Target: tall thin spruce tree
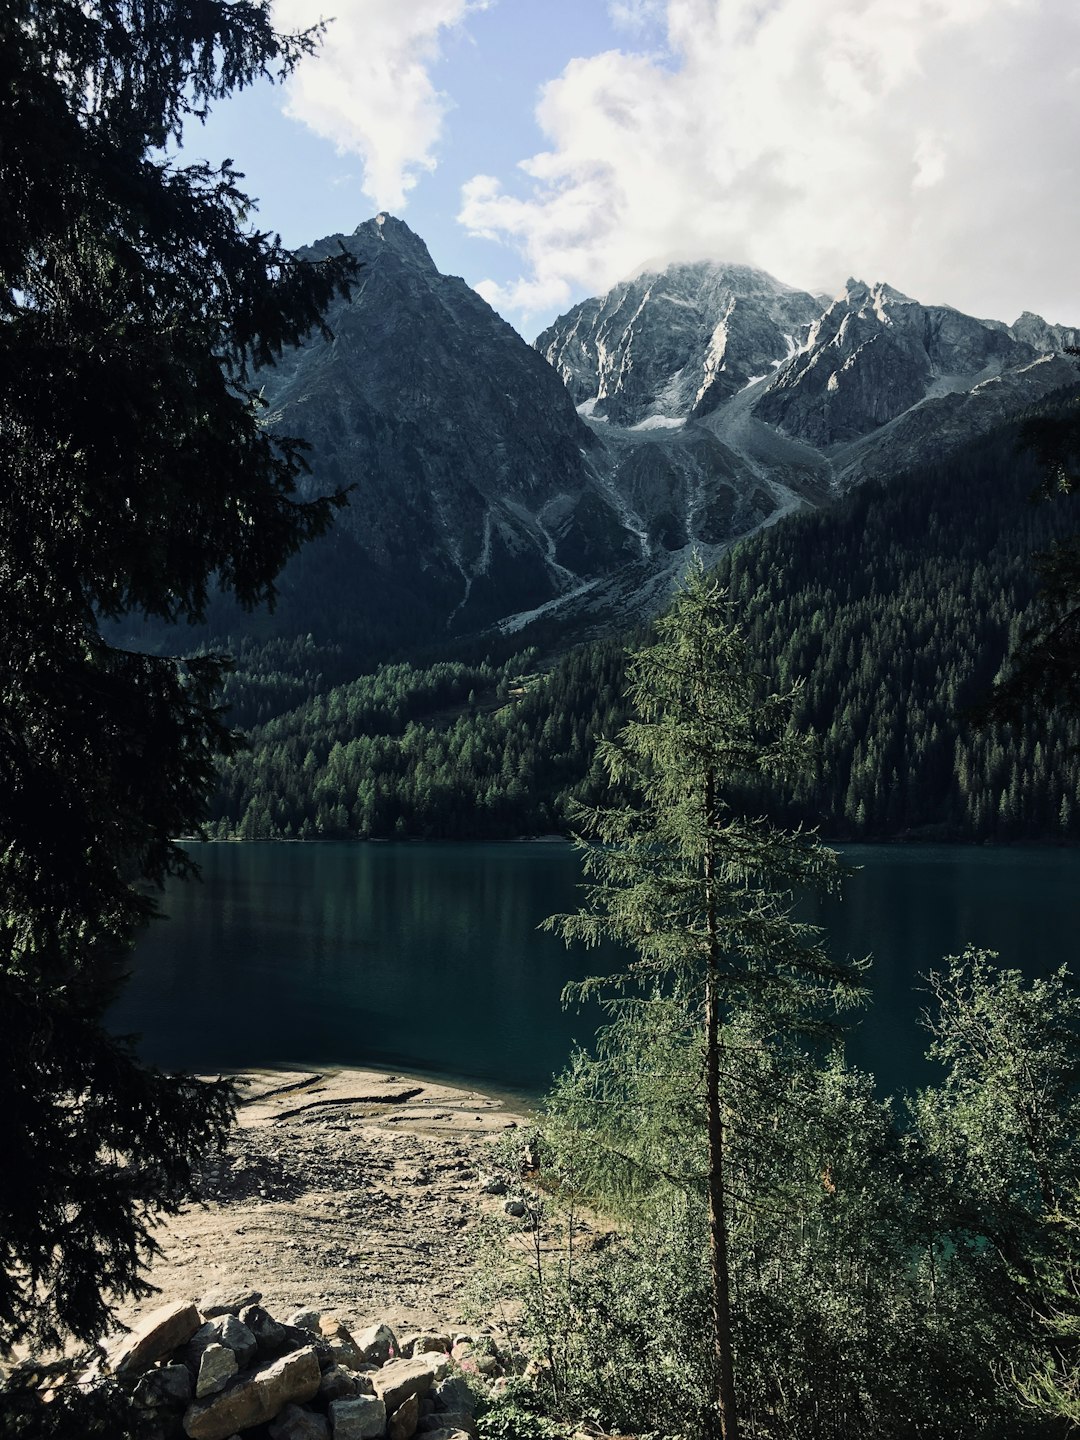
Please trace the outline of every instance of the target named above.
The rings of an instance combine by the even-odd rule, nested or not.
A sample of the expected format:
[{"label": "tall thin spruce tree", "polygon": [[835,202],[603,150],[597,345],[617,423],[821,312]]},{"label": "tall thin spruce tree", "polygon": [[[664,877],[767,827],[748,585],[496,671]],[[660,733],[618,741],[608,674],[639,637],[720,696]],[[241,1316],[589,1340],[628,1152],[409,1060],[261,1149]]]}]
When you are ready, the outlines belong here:
[{"label": "tall thin spruce tree", "polygon": [[715,1428],[723,1440],[737,1440],[739,1425],[732,1317],[725,1146],[740,1098],[723,1087],[726,1036],[735,1017],[753,1015],[776,1031],[822,1033],[834,1022],[837,1010],[861,996],[860,966],[834,964],[821,946],[819,929],[794,918],[793,895],[801,887],[834,888],[840,875],[838,857],[811,832],[782,830],[765,817],[748,817],[741,801],[763,780],[788,774],[805,760],[805,742],[789,727],[793,691],[773,694],[755,671],[723,590],[696,561],[657,628],[657,641],[632,655],[628,693],[633,716],[614,741],[602,743],[600,755],[614,788],[633,797],[621,806],[578,811],[588,904],[577,914],[549,918],[568,943],[617,940],[638,953],[623,974],[586,981],[576,993],[638,985],[654,994],[665,991],[689,1005],[703,1032],[706,1173],[701,1179],[707,1201]]}]

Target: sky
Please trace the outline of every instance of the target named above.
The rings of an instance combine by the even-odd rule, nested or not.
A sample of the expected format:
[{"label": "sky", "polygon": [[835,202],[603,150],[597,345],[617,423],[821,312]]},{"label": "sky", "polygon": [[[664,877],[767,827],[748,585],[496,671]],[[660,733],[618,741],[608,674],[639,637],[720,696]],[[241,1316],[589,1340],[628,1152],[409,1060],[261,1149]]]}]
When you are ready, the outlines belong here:
[{"label": "sky", "polygon": [[919,300],[1011,322],[1026,308],[1055,323],[1080,325],[1080,0],[271,0],[278,28],[294,30],[331,17],[320,50],[280,86],[262,85],[226,101],[185,139],[185,158],[233,159],[259,203],[257,223],[295,246],[354,227],[382,210],[397,215],[423,237],[441,271],[461,275],[528,339],[575,303],[648,266],[701,258],[750,263],[797,287],[835,295],[849,276],[889,283]]}]

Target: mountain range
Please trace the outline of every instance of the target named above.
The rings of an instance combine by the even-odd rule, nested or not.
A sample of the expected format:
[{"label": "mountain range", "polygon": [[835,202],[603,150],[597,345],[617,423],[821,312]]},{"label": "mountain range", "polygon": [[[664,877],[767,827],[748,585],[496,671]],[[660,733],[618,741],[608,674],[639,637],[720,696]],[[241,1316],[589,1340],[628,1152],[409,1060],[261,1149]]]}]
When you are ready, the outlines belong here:
[{"label": "mountain range", "polygon": [[314,588],[331,629],[372,629],[388,652],[499,628],[513,632],[537,616],[620,618],[655,607],[694,545],[711,560],[735,539],[802,507],[816,507],[869,477],[888,478],[959,447],[1077,379],[1073,361],[1063,353],[1080,335],[1026,313],[1012,326],[911,300],[889,286],[852,280],[832,299],[795,289],[754,268],[708,260],[647,270],[563,315],[530,346],[461,279],[440,274],[422,240],[400,220],[382,213],[347,236],[331,236],[300,252],[315,259],[344,247],[363,262],[351,298],[336,302],[326,317],[333,338],[314,336],[264,375],[268,424],[310,443],[311,492],[353,486],[333,538],[294,565],[283,586],[285,617]]}]

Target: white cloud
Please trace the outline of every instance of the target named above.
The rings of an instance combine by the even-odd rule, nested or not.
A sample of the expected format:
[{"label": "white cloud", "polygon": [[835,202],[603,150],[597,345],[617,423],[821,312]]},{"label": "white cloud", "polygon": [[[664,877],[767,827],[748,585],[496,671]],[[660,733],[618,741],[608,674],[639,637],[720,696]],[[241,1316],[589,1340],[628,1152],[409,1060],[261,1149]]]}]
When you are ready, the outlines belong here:
[{"label": "white cloud", "polygon": [[[602,290],[650,257],[708,256],[753,262],[796,285],[831,290],[853,271],[870,280],[885,279],[919,297],[1010,320],[1023,308],[1038,309],[1052,320],[1080,322],[1080,269],[1074,256],[1080,231],[1080,7],[1075,0],[666,0],[667,47],[662,54],[616,50],[573,61],[543,89],[536,114],[549,148],[522,161],[516,178],[477,177],[464,188],[459,219],[471,231],[502,239],[521,251],[521,278],[486,291],[523,317],[563,303],[561,296]],[[627,20],[648,14],[651,0],[610,0]]]},{"label": "white cloud", "polygon": [[488,0],[273,0],[274,21],[281,30],[302,30],[326,16],[333,16],[317,54],[302,61],[286,85],[286,113],[337,145],[340,152],[358,154],[364,165],[363,189],[377,209],[401,211],[420,173],[435,169],[437,146],[451,101],[435,87],[430,72],[440,55],[440,42],[447,30],[459,26],[470,12],[484,7]]}]

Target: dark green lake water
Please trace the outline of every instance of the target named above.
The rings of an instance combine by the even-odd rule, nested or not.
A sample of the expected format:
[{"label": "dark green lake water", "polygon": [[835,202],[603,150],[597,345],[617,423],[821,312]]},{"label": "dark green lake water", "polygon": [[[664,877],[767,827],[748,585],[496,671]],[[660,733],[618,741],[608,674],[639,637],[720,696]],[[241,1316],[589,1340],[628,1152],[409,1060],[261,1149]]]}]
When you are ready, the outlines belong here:
[{"label": "dark green lake water", "polygon": [[[616,952],[571,950],[535,928],[548,913],[577,908],[578,860],[562,844],[460,845],[307,844],[195,845],[203,883],[169,886],[164,904],[171,918],[155,924],[137,948],[131,981],[109,1018],[114,1031],[141,1034],[140,1053],[160,1066],[202,1071],[276,1065],[374,1065],[480,1082],[491,1087],[537,1094],[564,1063],[575,1040],[589,1041],[599,1014],[564,1012],[559,999],[563,983],[618,965]],[[874,1002],[849,1044],[853,1059],[875,1070],[884,1088],[911,1087],[929,1078],[918,1023],[918,976],[969,942],[1001,952],[1001,962],[1036,975],[1075,959],[1080,853],[1072,850],[848,846],[843,857],[861,869],[844,884],[842,896],[807,903],[838,954],[874,954]]]}]

